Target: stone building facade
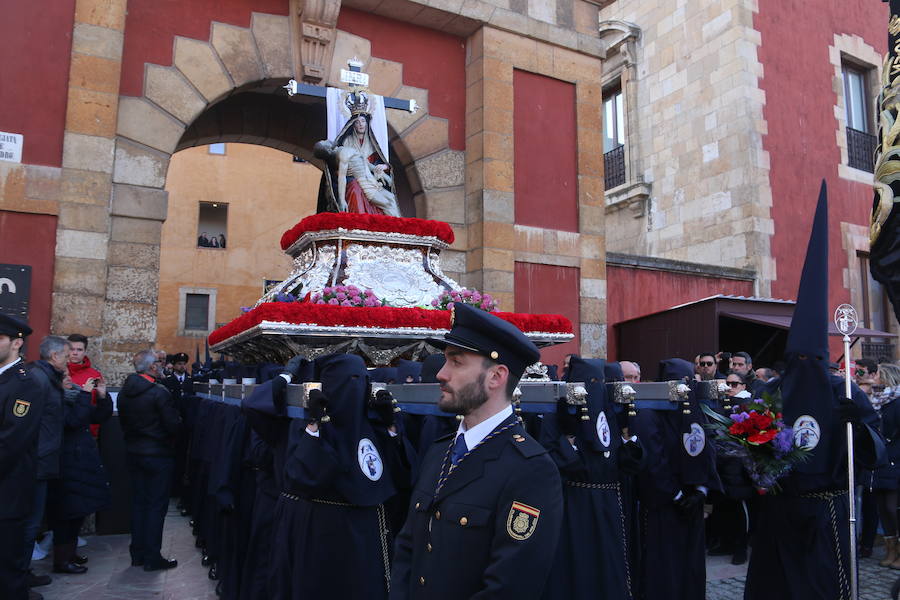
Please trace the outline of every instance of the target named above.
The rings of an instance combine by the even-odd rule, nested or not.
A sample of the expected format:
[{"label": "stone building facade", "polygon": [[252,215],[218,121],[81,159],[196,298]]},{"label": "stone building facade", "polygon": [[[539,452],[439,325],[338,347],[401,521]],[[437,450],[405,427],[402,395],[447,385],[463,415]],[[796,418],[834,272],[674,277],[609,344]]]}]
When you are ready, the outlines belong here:
[{"label": "stone building facade", "polygon": [[[501,0],[350,0],[235,0],[191,6],[135,0],[69,0],[48,6],[18,4],[8,21],[34,24],[11,33],[10,41],[37,58],[24,70],[11,53],[0,61],[3,78],[21,83],[3,87],[1,130],[25,135],[22,163],[0,162],[0,210],[5,221],[43,233],[33,241],[45,248],[53,228],[54,253],[34,266],[48,281],[34,280],[32,317],[40,332],[82,332],[93,339],[89,352],[113,383],[126,374],[132,354],[157,342],[162,227],[170,212],[166,181],[173,152],[210,143],[251,142],[307,157],[323,126],[315,101],[288,104],[279,89],[290,76],[318,85],[336,84],[338,71],[353,55],[362,60],[375,92],[416,100],[422,109],[414,114],[392,113],[389,117],[391,145],[417,216],[451,222],[457,235],[444,269],[466,284],[496,295],[507,310],[562,311],[574,321],[582,353],[597,355],[605,352],[605,225],[598,103],[605,45],[597,33],[598,4],[584,0],[525,2]],[[570,135],[549,156],[542,154],[540,132],[520,124],[545,126],[562,118]],[[566,187],[565,201],[541,196],[517,178],[515,173],[537,173]],[[24,264],[37,254],[34,247],[12,253],[4,254]],[[564,99],[549,111],[529,93]],[[568,220],[562,225],[546,206],[554,202]],[[44,315],[38,311],[37,295],[48,300]],[[555,303],[546,290],[555,288],[563,299]]]},{"label": "stone building facade", "polygon": [[[854,1],[821,3],[814,8],[773,0],[673,1],[615,0],[601,3],[599,33],[607,48],[603,78],[604,104],[622,104],[620,122],[603,121],[606,132],[617,128],[613,151],[606,154],[607,184],[605,199],[610,298],[608,303],[610,336],[617,323],[717,293],[794,299],[820,181],[828,181],[831,229],[829,306],[852,301],[869,327],[897,332],[882,290],[867,277],[868,225],[872,201],[872,166],[853,163],[854,150],[871,159],[874,137],[877,114],[874,103],[880,84],[879,70],[886,43],[887,5]],[[662,293],[619,297],[614,290],[632,290],[647,270],[662,273]],[[897,348],[891,339],[872,338],[855,347],[853,356],[896,356]],[[856,114],[848,111],[847,98],[854,72],[859,78],[863,105]],[[833,356],[842,354],[835,341]],[[617,355],[614,343],[608,354]]]}]

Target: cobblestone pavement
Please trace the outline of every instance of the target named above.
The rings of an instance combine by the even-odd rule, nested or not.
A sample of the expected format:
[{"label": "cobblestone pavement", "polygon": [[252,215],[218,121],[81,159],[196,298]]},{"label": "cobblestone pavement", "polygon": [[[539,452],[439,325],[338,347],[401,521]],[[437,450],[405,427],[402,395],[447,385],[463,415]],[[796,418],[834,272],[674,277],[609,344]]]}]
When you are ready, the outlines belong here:
[{"label": "cobblestone pavement", "polygon": [[[164,534],[163,555],[179,559],[179,567],[170,571],[147,573],[138,568],[131,568],[128,547],[129,535],[88,536],[88,546],[81,550],[90,557],[89,570],[86,575],[72,576],[51,574],[54,580],[51,585],[35,589],[47,600],[215,600],[214,583],[207,578],[207,569],[200,564],[200,553],[194,546],[187,518],[181,517],[173,507],[167,516]],[[747,565],[734,566],[730,564],[731,556],[707,557],[707,587],[706,600],[742,600]],[[895,600],[890,597],[890,588],[900,577],[900,571],[878,566],[878,562],[883,556],[883,547],[876,547],[874,558],[862,559],[860,565],[860,600]],[[32,563],[36,573],[50,573],[50,558]]]},{"label": "cobblestone pavement", "polygon": [[[745,580],[746,566],[740,567],[732,567],[728,561],[729,557],[710,557],[707,561],[707,587],[706,600],[742,600]],[[900,571],[879,566],[878,562],[883,556],[883,548],[876,548],[874,558],[860,559],[859,586],[859,600],[894,600],[890,595],[891,586],[900,578]],[[741,572],[737,573],[738,568]]]}]

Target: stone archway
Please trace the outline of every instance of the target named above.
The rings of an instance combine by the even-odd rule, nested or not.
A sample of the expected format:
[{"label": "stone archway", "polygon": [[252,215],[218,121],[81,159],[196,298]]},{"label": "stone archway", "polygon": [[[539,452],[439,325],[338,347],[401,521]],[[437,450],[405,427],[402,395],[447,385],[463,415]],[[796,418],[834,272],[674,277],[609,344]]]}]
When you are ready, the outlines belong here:
[{"label": "stone archway", "polygon": [[[172,65],[146,64],[142,97],[119,96],[111,170],[110,245],[101,330],[104,372],[111,381],[116,381],[129,371],[128,362],[135,351],[155,342],[161,225],[167,213],[166,173],[171,155],[179,149],[231,136],[230,140],[267,145],[303,155],[309,139],[301,130],[295,140],[288,136],[260,135],[259,122],[253,127],[253,114],[243,114],[239,123],[219,123],[218,131],[209,123],[201,123],[201,116],[223,100],[267,86],[271,93],[292,76],[290,17],[255,13],[248,28],[213,22],[209,41],[175,37]],[[416,114],[390,112],[391,147],[398,164],[406,174],[417,215],[465,227],[464,152],[449,149],[447,120],[428,113],[428,91],[403,84],[403,64],[372,57],[368,40],[338,30],[334,43],[334,60],[328,71],[327,83],[335,86],[342,63],[351,56],[361,59],[372,78],[372,92],[415,99],[421,108]],[[465,270],[465,251],[447,252],[445,272],[458,278]],[[54,304],[54,323],[64,322],[65,307]],[[121,252],[112,253],[113,242]]]}]

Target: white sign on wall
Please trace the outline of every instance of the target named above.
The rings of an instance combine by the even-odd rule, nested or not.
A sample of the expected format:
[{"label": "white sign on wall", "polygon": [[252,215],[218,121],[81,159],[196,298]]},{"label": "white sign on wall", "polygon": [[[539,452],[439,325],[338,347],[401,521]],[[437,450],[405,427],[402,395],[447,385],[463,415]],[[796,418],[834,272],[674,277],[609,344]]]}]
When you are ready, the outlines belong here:
[{"label": "white sign on wall", "polygon": [[22,154],[22,150],[24,142],[24,135],[5,132],[0,132],[0,160],[18,163],[21,163]]}]

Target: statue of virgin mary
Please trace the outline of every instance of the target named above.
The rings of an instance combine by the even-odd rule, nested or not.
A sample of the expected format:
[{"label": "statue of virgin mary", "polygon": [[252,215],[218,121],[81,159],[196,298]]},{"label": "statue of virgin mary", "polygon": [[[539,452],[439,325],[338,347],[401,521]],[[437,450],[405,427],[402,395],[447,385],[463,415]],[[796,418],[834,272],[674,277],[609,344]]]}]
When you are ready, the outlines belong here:
[{"label": "statue of virgin mary", "polygon": [[315,155],[325,160],[325,167],[320,184],[317,212],[349,212],[400,216],[390,165],[386,155],[380,147],[370,125],[371,117],[368,94],[362,91],[348,93],[344,105],[349,109],[350,117],[332,141],[324,140],[317,143],[314,148]]}]

